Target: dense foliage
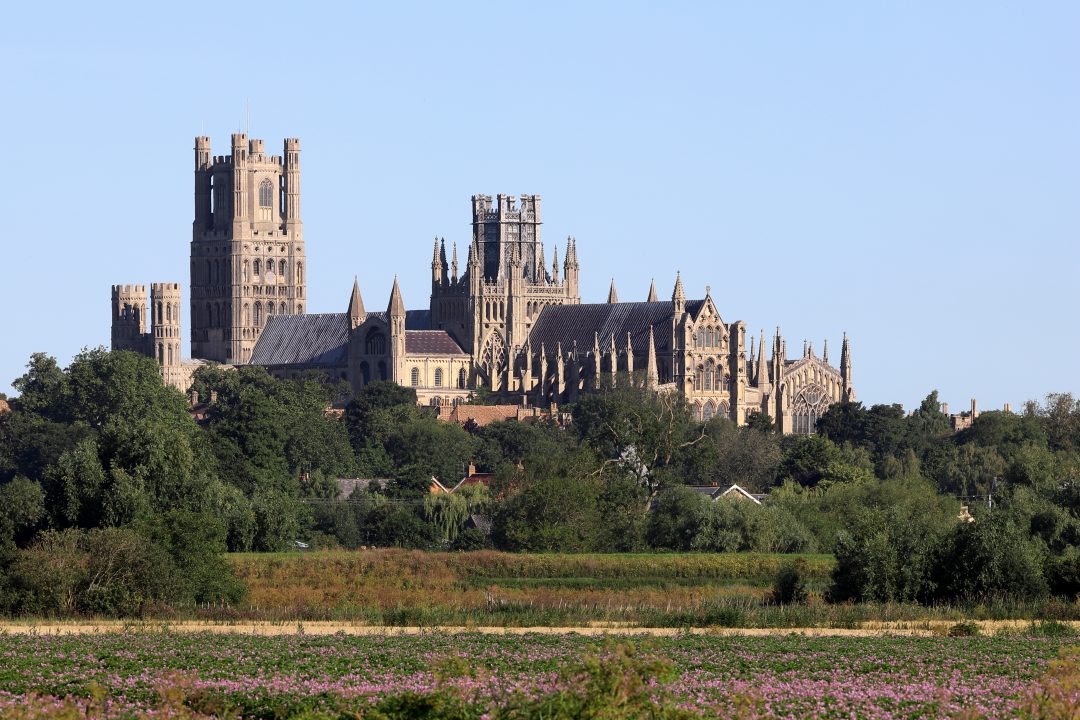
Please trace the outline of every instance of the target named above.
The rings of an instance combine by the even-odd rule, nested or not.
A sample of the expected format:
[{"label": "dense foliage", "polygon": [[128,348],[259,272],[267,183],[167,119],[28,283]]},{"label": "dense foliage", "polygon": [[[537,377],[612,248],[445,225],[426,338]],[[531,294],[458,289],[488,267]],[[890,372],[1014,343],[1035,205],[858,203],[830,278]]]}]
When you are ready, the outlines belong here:
[{"label": "dense foliage", "polygon": [[[696,423],[682,398],[618,384],[563,408],[572,420],[456,425],[417,405],[414,390],[385,382],[371,383],[346,405],[347,388],[315,372],[285,382],[259,368],[206,366],[196,373],[194,388],[206,404],[195,413],[181,394],[163,385],[153,360],[131,353],[88,350],[62,370],[52,358],[34,354],[0,423],[0,610],[17,613],[137,614],[151,607],[235,600],[242,589],[219,559],[222,551],[280,551],[303,545],[560,552],[689,551],[836,554],[830,599],[913,602],[1074,599],[1080,591],[1080,406],[1070,395],[1053,395],[1018,414],[985,411],[967,430],[953,434],[933,392],[910,416],[897,405],[836,404],[821,418],[816,436],[783,437],[760,415],[741,428],[722,418]],[[490,483],[464,486],[452,495],[431,495],[433,478],[453,488],[472,464],[493,478]],[[767,497],[762,505],[714,498],[699,487],[722,489],[733,483]],[[369,478],[344,498],[338,478]],[[975,523],[960,522],[960,502],[970,506]]]}]

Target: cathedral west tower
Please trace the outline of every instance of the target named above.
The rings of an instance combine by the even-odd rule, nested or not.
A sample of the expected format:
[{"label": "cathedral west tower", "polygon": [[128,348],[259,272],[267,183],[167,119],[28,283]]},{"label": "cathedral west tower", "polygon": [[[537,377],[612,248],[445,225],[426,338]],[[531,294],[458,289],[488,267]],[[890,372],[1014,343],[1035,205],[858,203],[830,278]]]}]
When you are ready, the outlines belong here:
[{"label": "cathedral west tower", "polygon": [[306,304],[306,267],[300,207],[300,144],[298,138],[285,138],[282,156],[265,154],[263,141],[238,133],[231,136],[231,155],[212,156],[209,137],[195,138],[195,202],[190,269],[191,301],[191,357],[231,364],[246,364],[268,318],[274,315],[303,314]]}]

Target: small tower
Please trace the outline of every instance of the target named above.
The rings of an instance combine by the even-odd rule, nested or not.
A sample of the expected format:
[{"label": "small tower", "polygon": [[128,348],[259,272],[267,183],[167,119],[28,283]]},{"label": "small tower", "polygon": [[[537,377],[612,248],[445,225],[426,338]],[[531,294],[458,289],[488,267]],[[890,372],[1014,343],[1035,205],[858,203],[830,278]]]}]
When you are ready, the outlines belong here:
[{"label": "small tower", "polygon": [[112,307],[111,332],[111,350],[127,350],[147,354],[146,289],[144,285],[113,285],[111,289]]},{"label": "small tower", "polygon": [[658,373],[656,352],[653,328],[650,324],[649,330],[648,347],[646,371],[646,376],[645,380],[647,389],[655,389],[658,385]]},{"label": "small tower", "polygon": [[[153,283],[151,287],[152,329],[152,341],[153,355],[164,370],[181,365],[181,319],[180,315],[181,299],[180,284],[171,283]],[[166,373],[167,384],[169,379]]]},{"label": "small tower", "polygon": [[405,327],[406,313],[397,277],[395,276],[391,294],[386,313],[390,332],[390,347],[392,374],[391,379],[404,385],[404,367],[406,349],[405,344]]},{"label": "small tower", "polygon": [[647,299],[647,302],[658,302],[658,297],[655,284],[655,278],[651,282],[649,291]]},{"label": "small tower", "polygon": [[614,279],[612,278],[609,290],[609,293],[607,301],[608,304],[615,304],[619,303],[619,301]]},{"label": "small tower", "polygon": [[566,286],[571,297],[578,297],[579,277],[579,265],[576,250],[576,240],[572,237],[567,237],[567,248],[564,263],[564,275]]},{"label": "small tower", "polygon": [[769,383],[769,373],[766,365],[765,354],[765,347],[764,330],[762,329],[760,333],[759,342],[759,348],[756,369],[755,385],[759,388],[764,389]]},{"label": "small tower", "polygon": [[854,396],[852,381],[852,366],[849,341],[845,331],[843,338],[841,352],[841,376],[843,388],[843,398],[846,400],[852,400]]}]

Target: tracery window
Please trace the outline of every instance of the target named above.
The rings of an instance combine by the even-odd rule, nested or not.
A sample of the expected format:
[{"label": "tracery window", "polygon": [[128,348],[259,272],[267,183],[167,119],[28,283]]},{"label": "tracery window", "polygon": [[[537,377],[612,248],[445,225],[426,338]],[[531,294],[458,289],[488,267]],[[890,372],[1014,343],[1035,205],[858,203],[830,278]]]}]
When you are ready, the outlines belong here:
[{"label": "tracery window", "polygon": [[419,378],[420,376],[418,368],[413,367],[411,371],[411,386],[415,387],[419,386]]},{"label": "tracery window", "polygon": [[369,355],[382,355],[386,353],[386,341],[385,336],[377,330],[371,330],[367,335],[365,342],[365,353]]},{"label": "tracery window", "polygon": [[495,378],[506,367],[507,359],[507,352],[501,336],[498,332],[492,332],[489,336],[480,355],[481,363],[489,379]]},{"label": "tracery window", "polygon": [[260,301],[256,301],[254,308],[254,324],[257,328],[261,326],[262,314],[262,305]]},{"label": "tracery window", "polygon": [[793,433],[806,435],[816,433],[816,423],[825,412],[830,404],[830,397],[824,388],[816,383],[812,383],[803,387],[797,394],[793,403]]},{"label": "tracery window", "polygon": [[443,375],[441,367],[434,370],[434,386],[438,388],[438,387],[442,387]]},{"label": "tracery window", "polygon": [[260,185],[259,194],[259,203],[260,207],[271,208],[273,204],[273,187],[271,181],[268,179],[264,179]]},{"label": "tracery window", "polygon": [[465,389],[467,380],[466,371],[464,368],[460,368],[458,375],[458,389]]}]

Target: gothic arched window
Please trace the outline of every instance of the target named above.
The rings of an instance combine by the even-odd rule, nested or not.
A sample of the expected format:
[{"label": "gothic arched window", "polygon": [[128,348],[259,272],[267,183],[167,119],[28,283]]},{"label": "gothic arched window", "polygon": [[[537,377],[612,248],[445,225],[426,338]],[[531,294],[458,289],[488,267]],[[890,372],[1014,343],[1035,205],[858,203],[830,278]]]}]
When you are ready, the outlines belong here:
[{"label": "gothic arched window", "polygon": [[253,267],[254,275],[257,279],[261,274],[261,262],[259,259],[255,259],[253,263]]},{"label": "gothic arched window", "polygon": [[302,303],[297,305],[296,313],[299,314],[303,314],[303,307]]},{"label": "gothic arched window", "polygon": [[365,353],[369,355],[382,355],[386,353],[386,337],[379,331],[374,329],[368,332],[365,342]]},{"label": "gothic arched window", "polygon": [[254,322],[253,324],[257,327],[261,326],[262,314],[262,305],[260,301],[257,301],[254,306]]},{"label": "gothic arched window", "polygon": [[268,179],[264,179],[260,185],[259,194],[259,203],[260,207],[271,208],[273,204],[273,187],[271,181]]},{"label": "gothic arched window", "polygon": [[243,323],[245,326],[251,324],[250,305],[244,303],[243,310]]},{"label": "gothic arched window", "polygon": [[285,303],[283,301],[280,305],[279,314],[285,315],[287,311]]},{"label": "gothic arched window", "polygon": [[811,383],[800,389],[795,398],[792,406],[793,420],[793,429],[796,434],[816,434],[816,423],[825,412],[830,404],[830,399],[826,390],[821,386],[815,383]]},{"label": "gothic arched window", "polygon": [[166,306],[166,322],[171,323],[172,321],[172,307],[170,302]]},{"label": "gothic arched window", "polygon": [[443,373],[441,368],[436,368],[434,372],[434,387],[442,387]]},{"label": "gothic arched window", "polygon": [[286,279],[286,260],[280,260],[279,263],[279,273],[278,273],[282,280]]},{"label": "gothic arched window", "polygon": [[419,378],[420,376],[418,368],[413,367],[411,371],[411,386],[415,387],[419,386]]},{"label": "gothic arched window", "polygon": [[467,376],[466,375],[466,370],[463,368],[459,370],[458,377],[458,389],[465,389],[466,385]]}]

